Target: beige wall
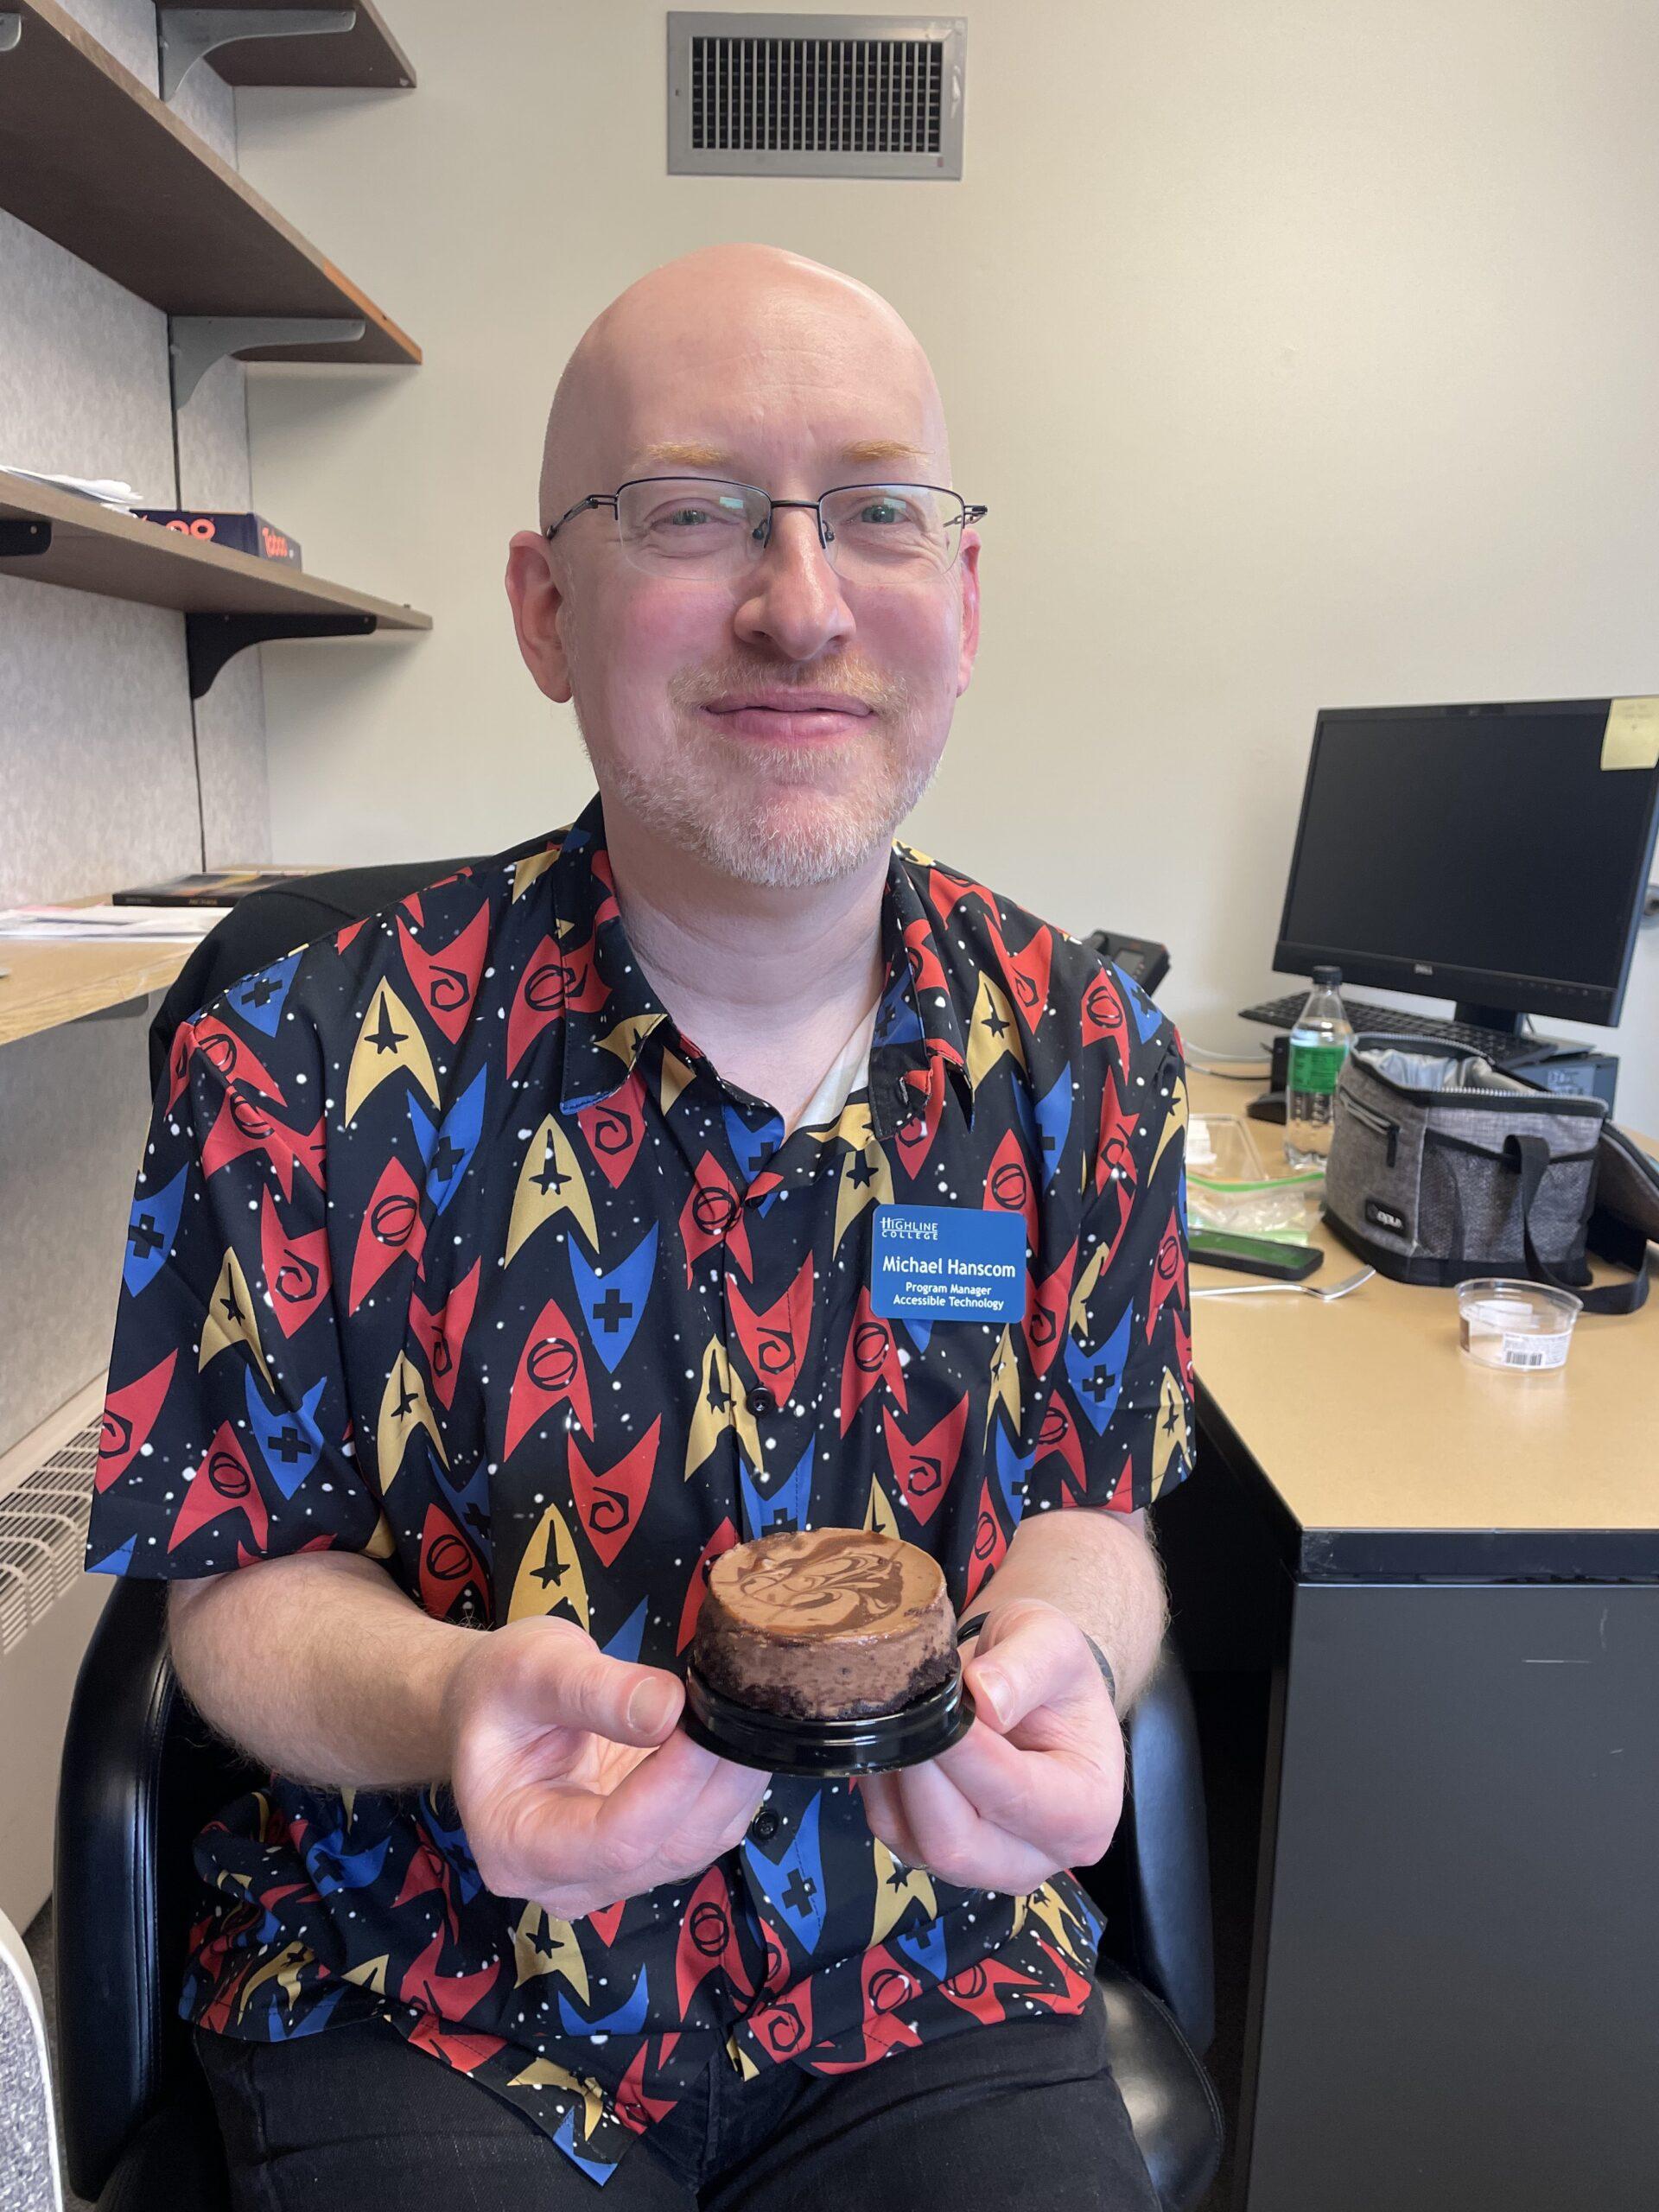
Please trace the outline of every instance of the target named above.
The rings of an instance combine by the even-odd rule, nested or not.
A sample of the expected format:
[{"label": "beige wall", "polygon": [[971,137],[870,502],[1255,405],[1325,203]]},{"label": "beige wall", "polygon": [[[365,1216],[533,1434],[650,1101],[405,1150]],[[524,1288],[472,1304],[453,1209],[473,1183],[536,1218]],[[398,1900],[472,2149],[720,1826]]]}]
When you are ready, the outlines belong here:
[{"label": "beige wall", "polygon": [[[1659,12],[1641,0],[959,0],[969,25],[966,175],[960,183],[677,179],[664,175],[664,9],[629,0],[397,0],[390,12],[422,78],[409,97],[259,93],[238,99],[243,168],[426,346],[421,372],[259,371],[250,380],[257,504],[304,541],[308,566],[434,612],[435,634],[413,647],[284,646],[264,652],[275,852],[289,858],[387,857],[491,849],[568,818],[591,789],[569,709],[550,709],[518,664],[499,581],[507,534],[533,518],[537,455],[547,397],[569,347],[598,308],[645,269],[712,239],[769,239],[855,272],[896,303],[931,352],[949,410],[958,486],[985,503],[982,651],[939,778],[906,834],[1075,931],[1109,924],[1166,939],[1175,966],[1161,996],[1192,1041],[1226,1049],[1258,1039],[1232,1012],[1272,988],[1271,947],[1313,718],[1321,705],[1659,692],[1656,239],[1659,235]],[[1659,1131],[1659,933],[1642,939],[1622,1030],[1622,1117]]]}]

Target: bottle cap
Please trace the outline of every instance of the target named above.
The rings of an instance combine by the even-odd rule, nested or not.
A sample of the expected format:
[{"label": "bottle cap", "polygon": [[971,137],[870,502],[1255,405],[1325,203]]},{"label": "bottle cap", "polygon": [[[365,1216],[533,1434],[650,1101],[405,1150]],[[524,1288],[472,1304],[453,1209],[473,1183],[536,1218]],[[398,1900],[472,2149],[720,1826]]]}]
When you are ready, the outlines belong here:
[{"label": "bottle cap", "polygon": [[1321,965],[1313,967],[1312,973],[1313,982],[1317,986],[1322,985],[1334,987],[1339,986],[1341,982],[1341,972],[1339,968],[1332,965]]}]

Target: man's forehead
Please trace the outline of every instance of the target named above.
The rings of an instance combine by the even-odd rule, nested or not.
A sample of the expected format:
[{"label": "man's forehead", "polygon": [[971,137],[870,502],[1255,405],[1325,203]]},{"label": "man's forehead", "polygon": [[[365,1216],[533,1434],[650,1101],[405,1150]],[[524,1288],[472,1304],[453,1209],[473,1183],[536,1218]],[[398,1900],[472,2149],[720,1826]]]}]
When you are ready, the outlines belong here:
[{"label": "man's forehead", "polygon": [[[747,441],[683,436],[639,441],[624,457],[628,475],[640,475],[678,469],[726,470],[741,476],[772,458],[769,450]],[[874,435],[837,439],[832,435],[817,438],[794,434],[790,440],[792,455],[817,460],[823,463],[861,467],[913,466],[931,461],[926,448],[898,436]]]}]

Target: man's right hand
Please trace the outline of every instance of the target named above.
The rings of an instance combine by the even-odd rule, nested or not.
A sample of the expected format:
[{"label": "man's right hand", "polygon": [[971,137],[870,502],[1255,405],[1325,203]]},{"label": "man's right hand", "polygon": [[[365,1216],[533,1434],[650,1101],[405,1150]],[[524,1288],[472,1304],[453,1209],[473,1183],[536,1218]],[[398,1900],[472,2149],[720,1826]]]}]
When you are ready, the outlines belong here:
[{"label": "man's right hand", "polygon": [[772,1777],[704,1751],[677,1727],[685,1693],[672,1672],[611,1659],[575,1624],[537,1617],[470,1636],[443,1698],[452,1789],[481,1879],[498,1896],[531,1899],[560,1919],[575,1920],[626,1897],[696,1876],[743,1837]]}]

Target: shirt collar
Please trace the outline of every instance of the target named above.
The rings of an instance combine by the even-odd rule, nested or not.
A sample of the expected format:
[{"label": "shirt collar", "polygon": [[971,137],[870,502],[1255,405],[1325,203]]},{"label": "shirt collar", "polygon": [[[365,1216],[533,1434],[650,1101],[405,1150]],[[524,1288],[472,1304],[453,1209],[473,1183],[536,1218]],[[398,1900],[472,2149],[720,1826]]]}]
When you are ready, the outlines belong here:
[{"label": "shirt collar", "polygon": [[[615,894],[604,833],[602,796],[597,792],[564,835],[549,871],[556,933],[565,975],[564,1052],[560,1106],[569,1115],[611,1097],[632,1073],[647,1036],[671,1019],[652,989],[628,941]],[[900,1124],[925,1109],[945,1084],[953,1084],[970,1127],[973,1099],[962,1020],[934,937],[934,925],[912,877],[902,847],[892,847],[881,911],[887,978],[876,1016],[869,1060],[870,1124],[877,1139],[889,1138]]]}]

